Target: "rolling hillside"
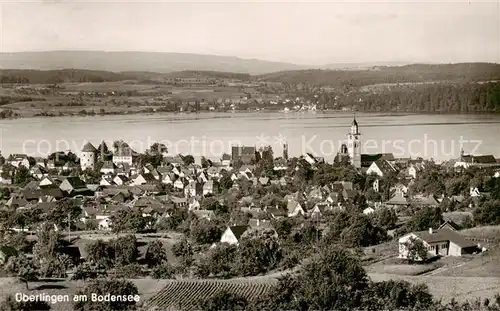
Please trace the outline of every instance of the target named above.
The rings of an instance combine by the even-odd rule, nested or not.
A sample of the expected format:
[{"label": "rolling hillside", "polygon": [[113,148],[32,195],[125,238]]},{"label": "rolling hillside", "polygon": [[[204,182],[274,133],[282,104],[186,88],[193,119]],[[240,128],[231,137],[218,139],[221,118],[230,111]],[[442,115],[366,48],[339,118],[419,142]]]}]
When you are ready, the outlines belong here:
[{"label": "rolling hillside", "polygon": [[278,82],[284,82],[292,84],[304,83],[314,85],[343,86],[359,87],[369,85],[388,83],[402,83],[440,81],[453,81],[460,82],[500,80],[500,64],[486,63],[461,63],[457,64],[441,64],[437,65],[425,64],[418,64],[402,66],[388,67],[374,67],[370,69],[360,70],[323,70],[315,69],[278,72],[257,76],[256,78],[261,81]]},{"label": "rolling hillside", "polygon": [[304,67],[289,63],[275,62],[226,56],[179,53],[128,52],[81,51],[48,51],[46,52],[30,52],[0,53],[0,69],[18,69],[51,70],[72,68],[79,69],[119,72],[128,71],[140,71],[164,73],[176,71],[191,70],[202,70],[232,72],[254,74],[260,74],[286,70],[306,69]]}]

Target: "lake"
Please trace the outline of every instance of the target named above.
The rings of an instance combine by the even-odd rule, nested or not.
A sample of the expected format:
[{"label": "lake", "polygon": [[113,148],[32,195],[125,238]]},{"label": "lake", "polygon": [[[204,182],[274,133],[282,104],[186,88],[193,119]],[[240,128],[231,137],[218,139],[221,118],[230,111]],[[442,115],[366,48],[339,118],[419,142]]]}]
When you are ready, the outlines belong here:
[{"label": "lake", "polygon": [[[224,152],[229,152],[232,144],[245,144],[260,147],[264,145],[272,145],[275,156],[281,156],[283,143],[288,142],[290,156],[296,156],[308,152],[331,161],[345,139],[353,118],[352,113],[336,112],[306,112],[302,113],[259,112],[128,115],[119,116],[32,118],[0,121],[0,149],[5,158],[11,153],[25,153],[32,156],[45,156],[55,151],[71,150],[78,154],[86,141],[91,141],[96,147],[104,139],[110,147],[114,140],[122,139],[127,142],[137,151],[144,151],[152,142],[164,142],[172,154],[180,153],[217,159]],[[356,116],[361,134],[363,153],[393,152],[397,157],[418,157],[431,158],[440,161],[459,156],[462,146],[466,153],[483,154],[492,154],[500,158],[500,115],[414,115],[366,114],[358,113]]]}]

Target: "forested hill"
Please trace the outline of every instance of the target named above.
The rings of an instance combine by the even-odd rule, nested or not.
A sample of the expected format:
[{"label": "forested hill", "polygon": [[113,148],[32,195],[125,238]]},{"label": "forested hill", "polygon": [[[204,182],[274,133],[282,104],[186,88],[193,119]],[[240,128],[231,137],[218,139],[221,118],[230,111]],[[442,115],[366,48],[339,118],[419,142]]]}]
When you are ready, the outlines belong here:
[{"label": "forested hill", "polygon": [[279,82],[293,84],[299,84],[318,85],[336,87],[359,87],[369,85],[391,83],[405,83],[449,81],[458,82],[483,81],[500,80],[500,64],[488,63],[461,63],[457,64],[448,64],[436,65],[418,64],[394,67],[376,67],[366,70],[305,70],[287,71],[272,73],[254,77],[260,81]]},{"label": "forested hill", "polygon": [[391,87],[381,91],[375,92],[364,92],[356,91],[340,99],[344,106],[355,107],[358,111],[373,112],[404,112],[427,113],[476,113],[489,112],[500,113],[500,82],[491,82],[489,83],[459,83],[437,84],[404,85],[396,87]]}]

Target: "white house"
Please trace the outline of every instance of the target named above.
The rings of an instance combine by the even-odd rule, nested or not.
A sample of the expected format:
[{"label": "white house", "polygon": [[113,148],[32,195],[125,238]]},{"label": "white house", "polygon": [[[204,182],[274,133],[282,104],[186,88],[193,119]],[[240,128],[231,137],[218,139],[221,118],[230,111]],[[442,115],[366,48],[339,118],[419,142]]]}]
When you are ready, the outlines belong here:
[{"label": "white house", "polygon": [[247,226],[229,226],[224,232],[221,237],[220,243],[227,243],[233,245],[237,245],[239,242],[242,235],[247,231],[249,227]]},{"label": "white house", "polygon": [[[399,239],[399,258],[408,259],[409,254],[408,247],[412,240],[420,240],[426,248],[428,252],[428,259],[437,256],[461,256],[464,254],[469,254],[478,251],[478,246],[474,243],[468,240],[457,232],[446,228],[434,230],[431,227],[428,231],[414,232],[407,234]],[[422,259],[417,256],[416,260],[420,260]]]},{"label": "white house", "polygon": [[120,186],[128,182],[128,178],[126,176],[122,175],[117,175],[117,177],[116,175],[114,179],[113,177],[113,181],[115,184]]},{"label": "white house", "polygon": [[99,185],[104,186],[111,186],[113,183],[112,179],[110,177],[104,176],[103,176],[100,181]]},{"label": "white house", "polygon": [[203,196],[214,193],[213,192],[213,180],[209,180],[203,184]]},{"label": "white house", "polygon": [[473,197],[480,197],[481,195],[480,191],[479,191],[478,187],[470,187],[470,196]]},{"label": "white house", "polygon": [[305,212],[299,202],[295,201],[296,200],[292,200],[288,202],[287,207],[288,213],[288,217],[294,217],[299,215],[299,214],[303,216],[304,214],[305,216]]},{"label": "white house", "polygon": [[375,160],[369,167],[366,172],[367,175],[375,174],[381,177],[383,177],[395,172],[396,172],[396,170],[392,164],[386,160]]},{"label": "white house", "polygon": [[113,154],[112,161],[115,165],[121,164],[125,164],[132,165],[133,161],[133,152],[131,148],[127,147],[120,147],[122,148],[118,148],[117,153]]},{"label": "white house", "polygon": [[103,174],[114,174],[115,172],[116,167],[114,163],[110,161],[106,161],[105,163],[104,161],[102,168],[101,166],[100,172]]}]

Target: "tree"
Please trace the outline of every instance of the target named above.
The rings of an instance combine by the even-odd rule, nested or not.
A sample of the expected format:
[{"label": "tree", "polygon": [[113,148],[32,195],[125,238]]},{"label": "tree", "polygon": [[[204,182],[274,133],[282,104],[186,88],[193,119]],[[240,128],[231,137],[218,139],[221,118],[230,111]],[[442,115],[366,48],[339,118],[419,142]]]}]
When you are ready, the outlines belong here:
[{"label": "tree", "polygon": [[0,199],[7,200],[10,198],[10,193],[11,195],[10,189],[6,187],[2,187],[1,189],[0,187]]},{"label": "tree", "polygon": [[421,240],[416,238],[410,237],[408,241],[404,244],[408,253],[407,256],[408,260],[412,263],[419,262],[424,262],[427,260],[428,256],[428,252],[426,248]]},{"label": "tree", "polygon": [[75,311],[92,311],[103,310],[108,311],[115,310],[119,311],[130,310],[136,310],[136,303],[139,302],[140,296],[137,287],[131,282],[126,280],[112,279],[101,279],[99,280],[95,280],[88,284],[81,290],[77,292],[77,295],[85,295],[90,298],[93,295],[103,296],[108,295],[125,297],[127,301],[112,301],[115,299],[109,299],[109,301],[93,301],[91,300],[75,302],[73,306]]},{"label": "tree", "polygon": [[364,306],[371,308],[368,310],[401,310],[405,309],[416,310],[430,310],[429,308],[434,307],[434,302],[428,288],[425,284],[419,284],[413,285],[406,281],[401,281],[389,280],[370,284],[364,295]]},{"label": "tree", "polygon": [[55,224],[61,228],[67,228],[77,221],[79,219],[81,212],[81,208],[75,204],[74,200],[70,198],[65,198],[56,202],[55,207],[48,212],[47,219]]},{"label": "tree", "polygon": [[28,258],[23,254],[17,256],[9,257],[8,261],[5,268],[8,272],[16,274],[19,279],[24,282],[27,290],[29,289],[28,284],[29,281],[34,281],[38,279],[38,272],[35,264],[33,260]]},{"label": "tree", "polygon": [[181,260],[182,264],[186,266],[190,266],[193,261],[193,258],[194,252],[190,242],[186,239],[185,238],[180,241],[174,244],[172,249],[175,256],[181,258]]},{"label": "tree", "polygon": [[167,256],[164,246],[163,248],[163,243],[159,240],[158,239],[148,243],[147,252],[146,250],[145,259],[148,266],[149,267],[155,267],[159,265],[163,264],[167,262]]},{"label": "tree", "polygon": [[20,302],[16,300],[14,296],[10,295],[4,300],[0,304],[0,311],[34,311],[32,310],[41,311],[50,310],[51,308],[48,302],[42,301],[28,301],[26,302],[22,301]]},{"label": "tree", "polygon": [[375,225],[386,230],[390,230],[395,228],[397,223],[398,219],[396,212],[392,208],[382,207],[375,212],[373,216],[374,222]]},{"label": "tree", "polygon": [[202,168],[208,168],[212,166],[212,161],[211,161],[203,156],[201,158],[201,164]]},{"label": "tree", "polygon": [[88,244],[87,244],[85,248],[88,255],[87,257],[87,261],[102,266],[106,267],[110,267],[112,263],[114,256],[114,248],[112,247],[102,240],[97,240]]},{"label": "tree", "polygon": [[190,234],[191,238],[199,244],[211,244],[219,241],[221,237],[223,232],[220,226],[214,221],[210,221],[206,219],[197,219],[191,222],[190,230]]},{"label": "tree", "polygon": [[243,235],[239,244],[235,264],[235,269],[239,275],[246,276],[256,275],[260,273],[269,271],[277,267],[283,255],[281,246],[277,238],[273,236],[274,230],[265,231],[256,233],[250,232]]},{"label": "tree", "polygon": [[350,226],[343,230],[341,236],[343,244],[350,247],[356,247],[360,246],[364,247],[378,244],[382,241],[386,240],[387,236],[386,231],[378,227],[372,225],[370,221],[364,214],[359,214],[354,216],[351,220],[352,224]]},{"label": "tree", "polygon": [[197,302],[197,306],[199,310],[211,311],[230,310],[246,310],[248,304],[247,300],[243,297],[235,294],[230,293],[224,290],[216,292],[213,296],[206,298],[202,298]]},{"label": "tree", "polygon": [[329,245],[328,247],[322,248],[317,256],[313,257],[311,262],[303,267],[297,275],[288,275],[279,279],[278,285],[258,302],[258,308],[268,310],[350,310],[357,309],[362,306],[363,298],[363,292],[368,288],[369,282],[367,275],[358,258],[349,251],[334,245]]},{"label": "tree", "polygon": [[17,168],[15,174],[13,178],[13,183],[22,187],[24,187],[28,182],[32,180],[31,173],[30,175],[29,169],[23,166],[21,166]]},{"label": "tree", "polygon": [[489,200],[478,206],[473,212],[473,218],[475,223],[481,225],[496,225],[500,224],[500,200]]},{"label": "tree", "polygon": [[133,235],[126,235],[128,236],[119,237],[110,243],[114,246],[114,253],[115,263],[119,265],[125,265],[135,263],[138,255],[137,242],[137,238]]},{"label": "tree", "polygon": [[195,163],[194,157],[192,155],[188,155],[184,156],[181,155],[181,157],[184,163],[184,165],[188,166],[194,163]]},{"label": "tree", "polygon": [[71,279],[74,280],[83,280],[85,281],[90,279],[94,279],[100,277],[104,277],[107,275],[106,271],[106,267],[87,261],[86,261],[79,265],[78,265]]},{"label": "tree", "polygon": [[232,276],[233,270],[233,266],[236,260],[237,248],[235,245],[231,245],[226,243],[219,243],[213,248],[209,250],[207,259],[209,272],[216,276],[228,277]]},{"label": "tree", "polygon": [[132,232],[136,233],[137,232],[145,229],[146,225],[146,221],[139,210],[135,210],[130,208],[120,209],[111,217],[112,225],[113,232],[119,233],[120,232]]}]

